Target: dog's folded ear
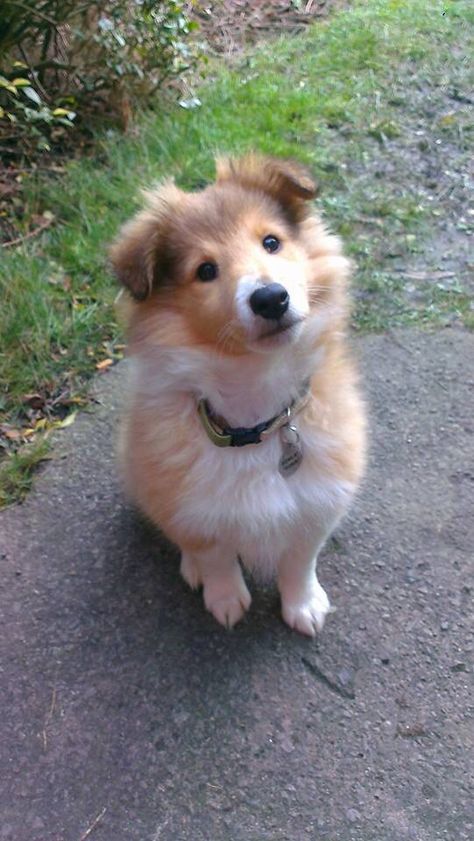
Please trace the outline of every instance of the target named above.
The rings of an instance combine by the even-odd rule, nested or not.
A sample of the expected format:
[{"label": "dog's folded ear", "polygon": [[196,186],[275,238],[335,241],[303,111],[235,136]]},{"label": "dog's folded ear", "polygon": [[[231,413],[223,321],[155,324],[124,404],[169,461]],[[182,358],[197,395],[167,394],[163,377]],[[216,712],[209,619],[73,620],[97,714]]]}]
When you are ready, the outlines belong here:
[{"label": "dog's folded ear", "polygon": [[144,192],[146,207],[124,225],[109,250],[109,256],[114,271],[118,279],[129,291],[136,300],[145,300],[162,278],[165,262],[167,225],[171,210],[179,204],[183,194],[174,184],[168,183],[155,190]]},{"label": "dog's folded ear", "polygon": [[317,186],[312,176],[306,168],[297,161],[275,158],[252,153],[237,159],[227,158],[219,158],[216,163],[217,183],[232,182],[238,183],[247,188],[259,190],[271,196],[285,209],[292,220],[299,221],[308,214],[307,202],[315,198],[318,192]]}]

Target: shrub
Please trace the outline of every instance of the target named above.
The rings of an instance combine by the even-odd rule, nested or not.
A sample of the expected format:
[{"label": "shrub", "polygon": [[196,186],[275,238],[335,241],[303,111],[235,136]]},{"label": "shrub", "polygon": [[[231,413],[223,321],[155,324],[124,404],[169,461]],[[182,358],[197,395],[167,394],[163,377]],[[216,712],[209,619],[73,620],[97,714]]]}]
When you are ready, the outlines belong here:
[{"label": "shrub", "polygon": [[74,124],[85,124],[86,118],[95,117],[110,119],[126,127],[131,111],[130,103],[144,103],[166,81],[183,73],[195,57],[187,37],[196,24],[189,19],[185,0],[105,0],[101,2],[54,0],[3,0],[0,24],[0,143],[4,153],[14,154],[20,150],[49,149],[52,142],[59,141]]}]

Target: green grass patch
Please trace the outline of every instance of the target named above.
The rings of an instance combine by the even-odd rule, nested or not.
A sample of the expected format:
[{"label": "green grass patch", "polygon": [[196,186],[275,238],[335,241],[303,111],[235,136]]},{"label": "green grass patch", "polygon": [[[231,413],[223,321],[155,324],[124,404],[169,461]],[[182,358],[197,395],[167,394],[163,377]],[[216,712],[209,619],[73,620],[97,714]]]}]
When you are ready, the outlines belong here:
[{"label": "green grass patch", "polygon": [[0,462],[0,508],[22,500],[30,489],[34,478],[34,474],[41,462],[49,458],[50,446],[45,436],[40,436],[36,441],[23,445],[20,450],[6,455]]},{"label": "green grass patch", "polygon": [[380,332],[392,327],[429,326],[445,326],[455,321],[462,323],[471,330],[474,326],[473,296],[456,282],[449,285],[434,281],[429,286],[428,290],[415,286],[410,279],[399,273],[384,272],[373,269],[355,291],[357,320],[354,325],[359,332]]},{"label": "green grass patch", "polygon": [[126,138],[112,131],[97,140],[97,157],[71,163],[64,178],[31,181],[27,189],[30,213],[52,212],[58,222],[38,239],[2,254],[0,269],[0,424],[31,425],[35,420],[28,402],[37,393],[51,412],[61,405],[61,412],[82,393],[84,383],[102,360],[119,358],[121,337],[112,309],[116,288],[107,267],[106,247],[120,224],[137,207],[140,187],[171,175],[183,186],[191,189],[212,177],[215,152],[241,153],[253,147],[275,155],[294,156],[311,166],[322,187],[321,207],[332,228],[341,233],[359,268],[355,283],[355,325],[359,330],[382,329],[396,323],[440,323],[454,312],[471,325],[472,311],[462,286],[447,292],[427,283],[416,301],[408,290],[409,284],[393,271],[391,260],[408,261],[427,243],[436,202],[430,204],[416,177],[416,162],[423,143],[435,143],[440,131],[467,160],[471,128],[467,108],[456,104],[456,111],[436,114],[439,125],[420,111],[420,102],[444,103],[449,90],[458,104],[469,90],[469,34],[473,19],[472,5],[466,1],[374,0],[356,5],[297,37],[279,39],[242,56],[230,70],[213,63],[199,93],[201,107],[187,110],[175,106],[143,116],[135,132]]}]

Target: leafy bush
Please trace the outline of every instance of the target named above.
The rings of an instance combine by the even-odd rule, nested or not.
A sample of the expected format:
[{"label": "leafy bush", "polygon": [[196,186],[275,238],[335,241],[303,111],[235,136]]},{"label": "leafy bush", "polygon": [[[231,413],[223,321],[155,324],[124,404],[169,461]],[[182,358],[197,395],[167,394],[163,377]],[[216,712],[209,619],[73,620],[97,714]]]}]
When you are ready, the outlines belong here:
[{"label": "leafy bush", "polygon": [[17,150],[47,149],[76,123],[85,124],[85,117],[100,115],[126,126],[131,112],[130,102],[143,103],[167,80],[184,72],[195,56],[188,42],[188,35],[197,25],[188,18],[185,0],[102,0],[98,2],[56,0],[3,0],[0,24],[0,145],[5,153],[14,154]]},{"label": "leafy bush", "polygon": [[[50,127],[59,126],[69,127],[76,116],[75,111],[47,103],[47,99],[42,99],[37,89],[38,84],[32,71],[28,71],[27,65],[15,60],[12,68],[11,79],[0,74],[0,102],[4,102],[0,107],[0,138],[3,142],[14,141],[15,147],[4,146],[3,151],[12,153],[19,152],[22,141],[32,144],[39,150],[50,148],[45,131]],[[15,71],[21,75],[15,76]]]}]

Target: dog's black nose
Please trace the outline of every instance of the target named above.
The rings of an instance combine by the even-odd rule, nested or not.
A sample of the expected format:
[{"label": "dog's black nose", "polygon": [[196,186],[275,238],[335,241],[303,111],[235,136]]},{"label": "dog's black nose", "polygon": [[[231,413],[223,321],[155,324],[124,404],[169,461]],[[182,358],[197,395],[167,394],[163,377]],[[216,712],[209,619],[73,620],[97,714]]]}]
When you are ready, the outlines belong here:
[{"label": "dog's black nose", "polygon": [[268,319],[278,319],[282,317],[287,310],[289,305],[289,295],[287,291],[281,284],[274,283],[263,286],[254,291],[250,297],[249,301],[252,311],[256,314]]}]

